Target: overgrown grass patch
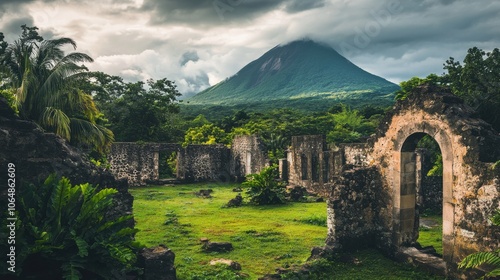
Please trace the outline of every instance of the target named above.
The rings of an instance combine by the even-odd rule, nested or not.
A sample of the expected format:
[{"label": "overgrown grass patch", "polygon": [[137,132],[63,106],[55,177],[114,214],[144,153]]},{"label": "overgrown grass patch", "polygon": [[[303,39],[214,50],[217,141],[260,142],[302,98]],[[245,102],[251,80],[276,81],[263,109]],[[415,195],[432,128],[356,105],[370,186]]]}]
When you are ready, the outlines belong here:
[{"label": "overgrown grass patch", "polygon": [[308,273],[288,273],[281,278],[292,280],[352,280],[356,279],[385,280],[395,280],[399,279],[412,280],[433,280],[444,279],[443,277],[431,275],[417,270],[413,267],[407,264],[395,262],[382,256],[379,252],[374,249],[368,249],[360,251],[352,252],[349,254],[341,254],[333,260],[329,260],[321,259],[310,262],[306,267]]},{"label": "overgrown grass patch", "polygon": [[[276,268],[304,262],[310,254],[311,247],[323,245],[327,231],[325,226],[306,224],[301,221],[322,213],[326,218],[326,206],[325,202],[315,203],[291,203],[273,206],[255,206],[247,205],[235,208],[223,208],[225,204],[237,194],[231,190],[239,185],[234,184],[195,184],[170,187],[160,186],[130,189],[134,198],[134,213],[138,228],[142,230],[136,236],[137,240],[149,247],[164,243],[176,253],[176,265],[179,279],[207,279],[229,273],[222,271],[218,275],[208,263],[213,259],[220,258],[230,259],[241,264],[243,273],[249,275],[250,279],[255,279],[267,273],[273,273]],[[225,253],[206,253],[201,250],[200,240],[203,236],[214,242],[231,242],[235,250]],[[213,189],[212,198],[204,198],[194,195],[201,189]],[[231,279],[226,276],[214,279]]]},{"label": "overgrown grass patch", "polygon": [[425,227],[421,226],[419,229],[419,237],[417,241],[424,247],[429,246],[433,246],[437,253],[441,255],[443,254],[442,241],[442,215],[430,215],[425,217],[420,217],[423,218],[428,219],[435,222],[437,226],[429,227]]},{"label": "overgrown grass patch", "polygon": [[[134,213],[139,231],[135,238],[148,247],[164,244],[171,248],[176,255],[175,263],[178,279],[222,280],[227,279],[256,279],[268,273],[275,273],[276,268],[286,268],[297,267],[305,263],[312,247],[323,246],[327,235],[326,220],[326,202],[304,203],[289,203],[282,205],[261,206],[247,205],[241,207],[229,208],[223,206],[237,194],[233,189],[240,186],[236,184],[193,184],[170,187],[156,186],[152,187],[134,188],[130,190],[134,197]],[[420,278],[411,276],[420,274],[411,268],[388,260],[375,250],[361,251],[356,258],[365,259],[360,266],[338,263],[320,263],[318,270],[325,275],[336,275],[337,279],[432,279],[424,275]],[[207,253],[202,251],[201,237],[214,242],[232,242],[234,250],[222,253]],[[209,261],[219,258],[229,259],[241,263],[242,271],[234,271],[223,266],[211,266]],[[194,194],[201,189],[212,189],[211,198],[204,198]],[[384,273],[395,273],[399,278],[384,278]],[[372,278],[379,275],[383,278]]]}]

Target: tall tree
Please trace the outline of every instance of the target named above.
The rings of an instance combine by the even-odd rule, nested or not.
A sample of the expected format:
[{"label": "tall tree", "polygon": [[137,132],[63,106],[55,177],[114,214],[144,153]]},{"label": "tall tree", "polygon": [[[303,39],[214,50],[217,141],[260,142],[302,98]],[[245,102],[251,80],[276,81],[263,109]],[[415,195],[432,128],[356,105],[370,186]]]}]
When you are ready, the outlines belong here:
[{"label": "tall tree", "polygon": [[23,25],[21,37],[10,44],[3,41],[3,33],[0,37],[0,87],[4,89],[15,89],[15,103],[21,117],[35,121],[45,130],[53,132],[77,145],[84,145],[102,151],[113,142],[113,133],[96,122],[100,115],[90,95],[84,92],[76,86],[79,80],[86,79],[89,70],[82,63],[93,61],[91,57],[79,52],[64,53],[63,48],[68,45],[76,49],[76,42],[69,38],[59,38],[48,40],[43,39],[37,32],[38,28]]},{"label": "tall tree", "polygon": [[122,77],[112,76],[99,72],[94,72],[91,79],[86,84],[82,86],[92,93],[100,110],[104,112],[109,121],[109,126],[115,133],[117,141],[144,141],[167,142],[178,142],[182,141],[183,133],[176,118],[179,111],[179,107],[176,98],[181,95],[177,90],[176,85],[171,81],[165,78],[157,80],[150,79],[145,82],[139,81],[134,83],[128,82],[124,82]]},{"label": "tall tree", "polygon": [[443,76],[443,81],[449,84],[454,94],[463,98],[467,104],[473,107],[480,115],[483,119],[493,125],[494,128],[500,131],[500,116],[497,112],[500,105],[500,50],[497,48],[490,52],[486,52],[476,47],[469,49],[467,54],[462,64],[451,57],[444,65],[444,69],[449,72]]}]

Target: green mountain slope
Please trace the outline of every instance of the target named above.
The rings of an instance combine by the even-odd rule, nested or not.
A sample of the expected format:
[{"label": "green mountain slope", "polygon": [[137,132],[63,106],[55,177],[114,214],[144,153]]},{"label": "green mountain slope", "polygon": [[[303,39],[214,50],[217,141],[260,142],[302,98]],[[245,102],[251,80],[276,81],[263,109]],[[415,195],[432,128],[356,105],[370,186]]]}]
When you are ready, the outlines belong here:
[{"label": "green mountain slope", "polygon": [[185,104],[204,106],[222,105],[243,108],[247,106],[271,108],[288,107],[312,107],[321,109],[339,102],[355,105],[373,104],[378,105],[387,105],[393,103],[394,93],[399,87],[391,82],[362,70],[331,48],[308,40],[294,41],[294,42],[281,46],[277,46],[243,68],[235,75],[187,99]]}]

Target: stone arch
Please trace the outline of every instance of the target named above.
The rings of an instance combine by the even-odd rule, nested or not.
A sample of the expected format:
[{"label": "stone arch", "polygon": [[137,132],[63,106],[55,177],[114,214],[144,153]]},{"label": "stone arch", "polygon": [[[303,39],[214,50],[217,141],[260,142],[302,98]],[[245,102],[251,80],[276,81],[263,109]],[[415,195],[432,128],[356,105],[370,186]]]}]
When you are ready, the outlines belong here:
[{"label": "stone arch", "polygon": [[383,234],[395,249],[415,243],[418,226],[415,222],[415,194],[414,157],[413,152],[417,142],[426,134],[430,135],[439,145],[443,158],[443,258],[447,264],[455,264],[469,253],[480,250],[486,250],[495,244],[489,242],[491,234],[499,234],[487,224],[491,213],[500,206],[500,198],[499,171],[492,172],[491,165],[500,159],[500,135],[481,119],[456,96],[435,88],[420,88],[405,100],[397,103],[392,111],[383,121],[376,136],[370,140],[370,165],[378,169],[382,177],[382,190],[389,198],[386,208],[382,209],[388,218],[381,217],[383,226],[390,231]]},{"label": "stone arch", "polygon": [[443,196],[442,200],[443,232],[443,259],[452,259],[454,238],[453,230],[455,206],[452,199],[453,189],[453,147],[449,136],[446,132],[437,128],[428,122],[423,122],[422,125],[416,126],[412,123],[408,123],[400,129],[401,133],[397,136],[394,154],[394,169],[393,178],[395,179],[393,200],[394,204],[393,212],[394,216],[393,233],[397,245],[410,245],[416,242],[418,235],[419,226],[418,219],[419,215],[415,208],[416,204],[416,155],[415,153],[418,142],[426,135],[432,137],[439,145],[443,159]]}]

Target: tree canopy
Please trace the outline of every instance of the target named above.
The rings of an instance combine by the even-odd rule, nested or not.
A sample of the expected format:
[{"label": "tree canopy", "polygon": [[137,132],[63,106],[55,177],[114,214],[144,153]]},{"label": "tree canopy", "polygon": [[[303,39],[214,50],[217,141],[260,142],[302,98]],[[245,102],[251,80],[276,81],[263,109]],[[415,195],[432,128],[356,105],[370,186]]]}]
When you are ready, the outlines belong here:
[{"label": "tree canopy", "polygon": [[87,78],[89,72],[83,63],[94,61],[90,56],[78,52],[64,53],[63,48],[68,45],[76,49],[76,44],[74,40],[65,37],[47,40],[38,34],[38,28],[23,26],[21,35],[12,43],[4,42],[4,35],[0,32],[0,88],[4,95],[12,94],[12,100],[21,117],[32,120],[48,131],[53,132],[75,144],[89,147],[101,151],[109,147],[114,138],[112,132],[98,123],[100,114],[95,105],[91,96],[77,87],[80,81]]},{"label": "tree canopy", "polygon": [[490,52],[484,51],[476,47],[469,49],[464,59],[462,64],[451,57],[443,64],[444,68],[447,72],[440,76],[431,73],[425,79],[414,77],[409,80],[400,83],[401,89],[397,92],[396,99],[405,99],[410,92],[415,88],[423,84],[431,84],[436,86],[447,87],[456,95],[460,97],[470,106],[478,112],[481,118],[489,123],[498,131],[500,131],[500,114],[496,113],[500,105],[500,50],[496,48]]},{"label": "tree canopy", "polygon": [[92,93],[99,109],[104,113],[107,118],[110,129],[115,133],[117,141],[131,142],[136,141],[167,142],[178,142],[182,136],[181,128],[178,126],[180,122],[175,115],[179,112],[179,107],[175,99],[181,94],[177,91],[175,83],[165,78],[157,80],[150,79],[145,82],[140,81],[136,82],[124,82],[122,78],[117,76],[113,76],[100,72],[94,72],[90,80],[82,86]]}]

